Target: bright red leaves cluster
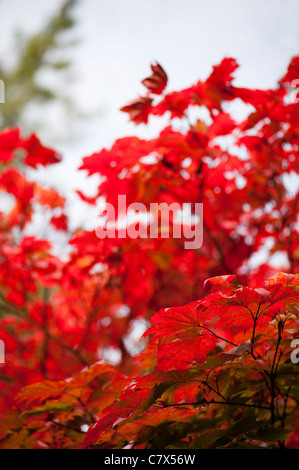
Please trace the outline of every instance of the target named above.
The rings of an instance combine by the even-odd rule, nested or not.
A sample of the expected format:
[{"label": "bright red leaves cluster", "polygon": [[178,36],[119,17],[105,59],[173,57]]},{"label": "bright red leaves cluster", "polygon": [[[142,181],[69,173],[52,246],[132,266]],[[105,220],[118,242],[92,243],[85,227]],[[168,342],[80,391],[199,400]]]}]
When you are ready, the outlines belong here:
[{"label": "bright red leaves cluster", "polygon": [[[138,449],[147,446],[185,448],[217,447],[221,446],[246,447],[246,442],[257,447],[262,439],[283,441],[288,435],[288,443],[298,443],[297,416],[289,416],[290,412],[297,408],[297,392],[296,381],[299,375],[294,365],[290,363],[290,340],[298,326],[299,288],[299,276],[281,274],[265,282],[261,288],[251,288],[240,286],[234,275],[229,282],[225,276],[217,277],[218,289],[206,296],[203,300],[180,307],[165,309],[152,316],[152,327],[145,333],[152,336],[148,347],[157,348],[156,370],[146,375],[132,378],[124,392],[120,392],[117,400],[102,411],[99,420],[89,430],[84,441],[85,446],[93,446],[119,448],[130,443]],[[211,422],[220,425],[220,429],[210,429]],[[237,426],[238,419],[244,420],[243,426]],[[290,428],[287,432],[284,428],[286,422]]]},{"label": "bright red leaves cluster", "polygon": [[35,168],[39,165],[45,166],[59,162],[62,158],[55,151],[42,145],[40,141],[35,134],[31,134],[28,138],[21,138],[19,129],[7,129],[0,134],[0,161],[4,163],[10,162],[16,158],[16,153],[19,153],[18,161],[23,163],[28,166]]},{"label": "bright red leaves cluster", "polygon": [[[151,64],[151,75],[142,81],[147,93],[122,109],[138,125],[167,113],[170,122],[157,136],[149,140],[132,137],[117,140],[112,147],[84,158],[80,169],[101,176],[97,192],[91,197],[77,191],[83,203],[95,205],[102,196],[117,209],[118,195],[126,195],[127,203],[142,202],[147,208],[151,202],[202,202],[204,209],[204,240],[201,248],[189,251],[184,248],[184,238],[107,238],[100,240],[93,231],[79,230],[71,234],[63,257],[55,256],[51,242],[32,234],[31,225],[36,213],[41,213],[54,230],[69,231],[64,199],[58,192],[29,180],[26,169],[56,163],[60,158],[54,151],[43,146],[35,135],[24,138],[18,130],[8,129],[0,133],[0,189],[6,204],[1,206],[0,239],[0,338],[5,344],[6,362],[0,366],[1,396],[0,442],[3,448],[70,448],[83,447],[186,448],[278,446],[299,447],[298,384],[299,365],[291,362],[291,340],[298,337],[299,275],[277,274],[269,261],[274,254],[283,273],[297,273],[299,264],[298,195],[289,185],[290,178],[299,173],[299,105],[287,99],[292,80],[299,77],[298,58],[293,59],[287,72],[274,90],[254,90],[234,87],[233,76],[238,64],[231,58],[225,58],[207,78],[183,90],[166,92],[167,76],[160,64]],[[250,107],[249,115],[240,123],[229,113],[232,100],[241,100]],[[265,246],[269,252],[259,267],[251,261]],[[135,329],[148,329],[141,341],[134,342]],[[116,356],[114,367],[104,362]]]}]

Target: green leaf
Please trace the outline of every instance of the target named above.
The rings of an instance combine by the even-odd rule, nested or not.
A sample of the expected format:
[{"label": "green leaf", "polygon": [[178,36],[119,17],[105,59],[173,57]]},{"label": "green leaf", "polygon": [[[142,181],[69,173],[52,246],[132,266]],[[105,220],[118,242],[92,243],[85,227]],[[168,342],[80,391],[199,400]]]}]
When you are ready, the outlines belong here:
[{"label": "green leaf", "polygon": [[280,440],[284,440],[288,437],[286,436],[292,431],[288,429],[273,429],[267,428],[269,429],[261,429],[255,433],[248,433],[248,437],[255,440],[258,440],[266,442],[275,442]]},{"label": "green leaf", "polygon": [[33,416],[42,414],[48,412],[53,412],[72,411],[74,408],[74,406],[68,403],[58,402],[54,402],[52,403],[48,403],[42,407],[38,407],[28,411],[24,412],[24,416],[28,417],[29,416]]},{"label": "green leaf", "polygon": [[216,356],[214,356],[208,359],[207,360],[203,365],[207,369],[214,369],[223,365],[228,362],[230,362],[238,357],[236,356],[238,355],[234,354],[223,353]]},{"label": "green leaf", "polygon": [[151,393],[147,399],[146,400],[141,409],[144,411],[151,407],[163,394],[165,391],[173,385],[173,382],[162,382],[164,383],[156,384],[154,387]]}]

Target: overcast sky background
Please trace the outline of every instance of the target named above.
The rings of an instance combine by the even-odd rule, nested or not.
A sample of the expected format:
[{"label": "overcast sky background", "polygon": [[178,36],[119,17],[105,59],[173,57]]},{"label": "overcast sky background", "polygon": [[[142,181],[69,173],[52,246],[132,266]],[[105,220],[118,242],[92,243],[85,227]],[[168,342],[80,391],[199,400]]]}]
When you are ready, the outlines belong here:
[{"label": "overcast sky background", "polygon": [[[269,88],[274,86],[276,82],[284,73],[291,57],[299,53],[299,0],[88,0],[80,0],[74,10],[77,25],[70,35],[79,42],[72,48],[73,72],[72,81],[66,80],[64,86],[81,110],[93,115],[75,126],[72,139],[64,142],[59,139],[55,142],[51,133],[44,129],[39,132],[44,142],[63,152],[64,162],[40,172],[41,181],[53,183],[67,192],[79,187],[89,193],[93,185],[92,179],[86,180],[84,173],[76,171],[82,157],[111,144],[115,138],[131,134],[148,136],[154,133],[159,124],[150,121],[150,127],[137,127],[128,122],[127,116],[118,109],[143,91],[140,81],[148,75],[150,62],[157,59],[169,75],[169,90],[180,89],[206,77],[210,73],[212,66],[226,56],[235,57],[240,65],[234,83],[239,86]],[[42,1],[38,0],[0,0],[0,54],[8,59],[13,50],[13,35],[17,29],[30,33],[38,31],[51,15],[56,12],[61,0]],[[49,119],[60,137],[67,133],[70,122],[62,118],[55,107],[49,111]]]}]

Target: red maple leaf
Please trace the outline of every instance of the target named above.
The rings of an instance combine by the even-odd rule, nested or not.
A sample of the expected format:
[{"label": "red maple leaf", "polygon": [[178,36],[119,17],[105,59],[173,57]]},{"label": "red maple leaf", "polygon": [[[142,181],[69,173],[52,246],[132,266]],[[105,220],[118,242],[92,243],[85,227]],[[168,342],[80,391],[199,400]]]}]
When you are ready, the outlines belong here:
[{"label": "red maple leaf", "polygon": [[148,77],[143,80],[142,83],[151,93],[155,94],[160,95],[166,87],[168,78],[166,73],[159,63],[155,63],[157,64],[151,64],[151,68],[153,73]]}]

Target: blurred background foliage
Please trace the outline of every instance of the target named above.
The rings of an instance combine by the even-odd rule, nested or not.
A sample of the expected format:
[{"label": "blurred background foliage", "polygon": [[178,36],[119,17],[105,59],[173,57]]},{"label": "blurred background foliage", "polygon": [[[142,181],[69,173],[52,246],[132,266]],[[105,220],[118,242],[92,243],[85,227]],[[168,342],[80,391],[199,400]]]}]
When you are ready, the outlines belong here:
[{"label": "blurred background foliage", "polygon": [[[43,117],[45,112],[44,104],[59,103],[67,115],[74,115],[76,109],[73,100],[67,92],[67,85],[72,77],[71,61],[68,52],[76,43],[73,37],[72,31],[76,23],[72,12],[77,0],[66,0],[59,9],[38,32],[26,37],[21,33],[15,33],[16,47],[16,55],[12,65],[9,57],[0,59],[0,77],[5,83],[5,103],[0,106],[0,128],[21,126],[25,133],[40,129],[43,124]],[[47,125],[52,121],[48,120]]]}]

